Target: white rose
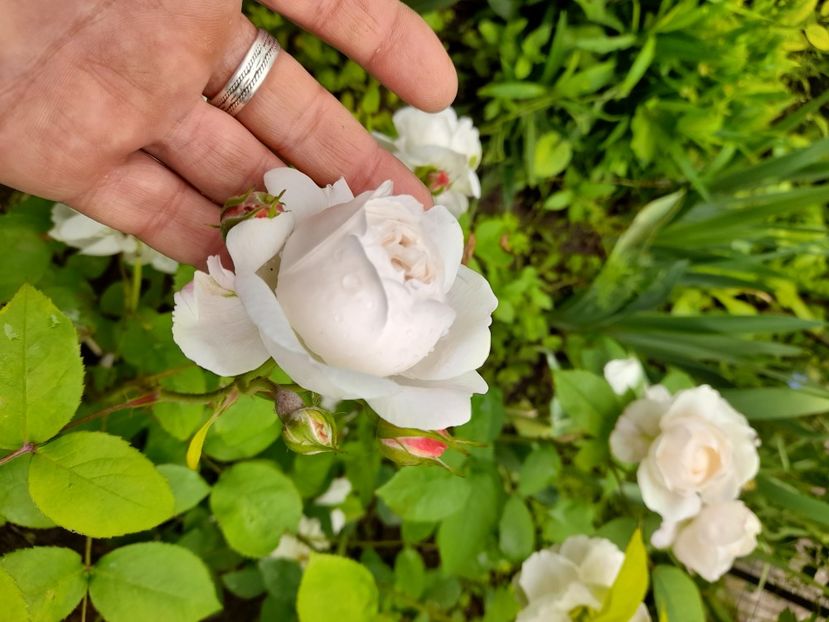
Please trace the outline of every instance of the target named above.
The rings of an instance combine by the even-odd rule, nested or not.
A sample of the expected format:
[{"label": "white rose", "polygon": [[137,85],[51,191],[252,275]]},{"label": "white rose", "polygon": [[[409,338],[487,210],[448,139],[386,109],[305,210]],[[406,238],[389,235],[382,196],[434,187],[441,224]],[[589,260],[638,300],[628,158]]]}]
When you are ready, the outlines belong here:
[{"label": "white rose", "polygon": [[710,582],[716,581],[731,568],[736,558],[747,555],[755,549],[757,544],[757,536],[761,530],[761,524],[758,518],[743,502],[737,500],[705,506],[694,518],[679,525],[671,525],[660,528],[663,538],[653,544],[665,549],[673,543],[673,553],[686,567]]},{"label": "white rose", "polygon": [[[716,391],[707,385],[680,392],[669,401],[649,399],[634,401],[622,414],[611,437],[611,447],[614,454],[621,459],[634,462],[640,460],[637,477],[645,505],[669,522],[677,522],[696,515],[704,503],[717,503],[735,499],[743,485],[756,475],[759,465],[757,434],[742,415],[732,408]],[[647,445],[647,455],[642,454]]]},{"label": "white rose", "polygon": [[190,359],[219,375],[234,375],[257,368],[270,356],[301,386],[335,399],[366,399],[380,416],[401,428],[440,429],[465,423],[471,416],[470,396],[487,390],[486,384],[475,370],[485,361],[490,347],[489,323],[497,302],[485,278],[460,264],[464,242],[458,222],[440,205],[426,211],[410,196],[390,196],[391,183],[354,198],[344,181],[323,189],[297,170],[282,168],[266,173],[265,182],[270,194],[280,195],[286,211],[275,218],[253,218],[237,224],[227,235],[227,246],[236,268],[235,276],[215,259],[208,263],[208,274],[197,273],[193,285],[176,295],[173,332],[175,340]]},{"label": "white rose", "polygon": [[[571,611],[584,606],[594,610],[600,609],[607,592],[615,580],[624,560],[624,553],[610,541],[602,538],[593,538],[579,535],[568,538],[560,547],[554,547],[533,553],[522,565],[518,582],[529,604],[519,614],[516,622],[548,622],[569,621]],[[650,617],[644,604],[640,604],[630,622],[649,622]]]},{"label": "white rose", "polygon": [[447,207],[457,217],[468,209],[468,197],[480,197],[480,182],[475,171],[481,160],[482,149],[478,131],[468,117],[458,118],[454,110],[449,108],[437,113],[428,113],[409,106],[396,112],[392,118],[399,137],[393,139],[381,134],[375,134],[379,141],[409,167],[414,170],[424,167],[433,169],[425,181],[435,195],[436,202]]},{"label": "white rose", "polygon": [[95,256],[106,256],[122,254],[128,263],[134,264],[140,260],[143,265],[150,265],[157,270],[171,274],[175,273],[178,267],[178,263],[156,251],[136,238],[117,231],[92,219],[62,203],[57,203],[52,208],[51,217],[54,227],[47,233],[54,239],[79,250],[81,254]]},{"label": "white rose", "polygon": [[604,376],[607,381],[615,393],[619,395],[625,395],[629,390],[636,391],[646,385],[647,379],[641,364],[637,358],[628,358],[626,359],[617,359],[609,361],[605,366],[603,370]]}]

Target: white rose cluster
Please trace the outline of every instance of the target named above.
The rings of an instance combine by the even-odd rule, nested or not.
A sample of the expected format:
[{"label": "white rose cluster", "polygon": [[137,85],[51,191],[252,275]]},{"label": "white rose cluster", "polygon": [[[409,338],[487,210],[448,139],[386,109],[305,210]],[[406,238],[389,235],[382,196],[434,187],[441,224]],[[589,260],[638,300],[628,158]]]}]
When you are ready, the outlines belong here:
[{"label": "white rose cluster", "polygon": [[427,113],[412,107],[407,107],[397,111],[392,118],[398,137],[392,138],[375,132],[375,136],[381,144],[422,178],[435,197],[435,202],[444,206],[457,217],[467,210],[470,197],[479,198],[481,190],[479,179],[475,171],[481,161],[482,149],[478,131],[468,117],[459,118],[453,109],[449,108],[437,113]]},{"label": "white rose cluster", "polygon": [[156,251],[133,236],[122,233],[98,222],[62,203],[57,203],[52,207],[51,218],[54,226],[48,233],[50,237],[67,245],[80,250],[80,254],[95,256],[106,256],[122,254],[127,262],[134,265],[139,261],[144,265],[150,265],[158,271],[174,275],[178,267],[178,263]]},{"label": "white rose cluster", "polygon": [[611,452],[620,461],[638,464],[637,479],[645,505],[663,518],[662,526],[652,535],[651,543],[660,548],[671,548],[679,560],[708,581],[716,581],[732,566],[735,558],[749,554],[756,546],[756,537],[760,530],[760,521],[738,498],[742,487],[756,476],[759,467],[758,436],[742,414],[738,412],[713,388],[706,386],[680,391],[672,397],[663,386],[647,388],[645,398],[633,401],[621,415],[610,437]]},{"label": "white rose cluster", "polygon": [[299,385],[333,399],[365,399],[382,418],[397,426],[427,430],[460,425],[471,418],[470,395],[487,391],[487,385],[476,371],[489,355],[491,314],[498,303],[486,279],[462,265],[463,235],[457,220],[440,204],[426,211],[411,195],[392,195],[391,183],[354,197],[344,180],[323,189],[299,171],[282,167],[266,173],[265,184],[270,194],[279,198],[281,213],[244,219],[230,229],[225,240],[236,271],[225,269],[217,256],[209,258],[207,273],[197,271],[193,281],[174,297],[173,338],[192,361],[220,375],[231,376],[255,369],[270,357]]},{"label": "white rose cluster", "polygon": [[[535,552],[523,564],[517,581],[527,600],[527,606],[519,613],[516,622],[568,622],[575,618],[573,614],[585,607],[595,610],[600,610],[604,599],[624,563],[624,553],[614,544],[607,539],[578,535],[566,539],[560,547],[554,547]],[[629,622],[648,622],[651,618],[644,604],[640,604]]]}]

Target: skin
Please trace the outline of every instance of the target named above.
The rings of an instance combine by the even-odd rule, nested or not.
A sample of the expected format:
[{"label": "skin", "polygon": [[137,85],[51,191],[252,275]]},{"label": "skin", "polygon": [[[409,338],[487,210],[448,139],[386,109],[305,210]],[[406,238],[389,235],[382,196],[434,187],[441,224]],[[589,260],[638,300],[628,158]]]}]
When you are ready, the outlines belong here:
[{"label": "skin", "polygon": [[[112,227],[134,235],[173,259],[202,266],[207,256],[219,252],[223,245],[216,228],[219,206],[227,198],[260,185],[265,171],[289,162],[323,185],[343,176],[356,193],[373,187],[391,178],[398,192],[411,194],[431,206],[430,194],[399,161],[381,148],[340,103],[298,64],[288,51],[282,50],[262,87],[235,119],[204,102],[224,85],[257,35],[254,26],[241,13],[240,0],[26,0],[0,0],[0,183],[36,195],[63,202]],[[343,51],[412,105],[434,112],[451,104],[458,86],[455,71],[439,40],[419,16],[397,0],[262,0],[263,4]]]}]

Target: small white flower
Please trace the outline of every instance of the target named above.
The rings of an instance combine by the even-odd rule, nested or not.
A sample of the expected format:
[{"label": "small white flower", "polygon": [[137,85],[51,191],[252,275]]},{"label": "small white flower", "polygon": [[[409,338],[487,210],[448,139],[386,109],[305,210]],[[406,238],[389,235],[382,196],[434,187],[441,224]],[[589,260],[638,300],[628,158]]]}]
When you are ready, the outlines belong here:
[{"label": "small white flower", "polygon": [[468,117],[458,118],[454,109],[449,108],[437,113],[428,113],[409,106],[396,112],[392,120],[399,136],[395,139],[379,134],[374,134],[382,144],[413,170],[426,170],[424,181],[435,196],[435,202],[448,208],[457,217],[467,210],[469,197],[480,198],[480,182],[475,171],[481,160],[482,149],[478,131]]},{"label": "small white flower", "polygon": [[619,395],[625,395],[629,390],[636,391],[640,389],[646,385],[647,379],[641,364],[638,359],[632,357],[625,359],[617,359],[609,361],[605,366],[603,372],[605,378],[615,393]]},{"label": "small white flower", "polygon": [[611,450],[618,459],[629,462],[640,462],[637,477],[645,505],[662,516],[665,521],[675,523],[694,516],[701,510],[703,503],[712,504],[736,499],[742,486],[755,476],[759,467],[758,437],[745,418],[728,404],[717,391],[707,385],[680,392],[671,399],[653,399],[653,393],[648,398],[631,403],[619,419],[611,436]]},{"label": "small white flower", "polygon": [[[528,601],[528,606],[519,613],[517,622],[555,622],[571,620],[570,612],[583,606],[596,610],[601,608],[604,598],[615,580],[624,560],[624,554],[615,544],[603,538],[593,538],[579,535],[568,538],[560,547],[554,547],[536,552],[523,563],[518,582]],[[648,622],[650,618],[645,605],[641,603],[630,622]]]},{"label": "small white flower", "polygon": [[286,211],[274,218],[250,218],[231,228],[226,241],[236,269],[234,278],[214,259],[207,274],[198,273],[193,287],[177,294],[173,330],[174,339],[190,359],[219,375],[236,375],[256,368],[270,356],[299,385],[334,399],[365,399],[380,416],[399,427],[439,429],[462,424],[471,418],[470,395],[486,391],[486,384],[475,370],[484,363],[490,348],[489,323],[497,301],[484,277],[460,264],[463,250],[462,232],[456,220],[440,205],[426,211],[410,195],[391,196],[391,183],[354,198],[344,180],[322,189],[301,172],[284,167],[266,173],[265,184],[272,195],[280,195]]},{"label": "small white flower", "polygon": [[352,484],[346,477],[340,477],[334,479],[324,493],[315,499],[315,504],[323,506],[337,506],[343,503],[352,489]]},{"label": "small white flower", "polygon": [[289,559],[297,561],[304,566],[308,561],[310,554],[314,551],[328,550],[331,546],[323,531],[319,519],[302,516],[297,531],[299,537],[286,533],[281,537],[277,547],[268,557],[274,558]]},{"label": "small white flower", "polygon": [[54,239],[79,250],[81,254],[95,256],[106,256],[122,254],[127,262],[134,265],[139,261],[144,265],[150,265],[157,270],[170,274],[176,273],[178,263],[156,251],[133,236],[124,234],[98,222],[62,203],[57,203],[52,208],[51,217],[54,227],[47,233]]},{"label": "small white flower", "polygon": [[757,536],[761,530],[761,524],[758,518],[742,501],[735,500],[705,506],[694,518],[679,524],[663,525],[654,535],[651,542],[660,549],[673,545],[673,553],[688,569],[693,571],[709,582],[716,581],[731,568],[736,558],[747,555],[755,549],[757,544]]}]

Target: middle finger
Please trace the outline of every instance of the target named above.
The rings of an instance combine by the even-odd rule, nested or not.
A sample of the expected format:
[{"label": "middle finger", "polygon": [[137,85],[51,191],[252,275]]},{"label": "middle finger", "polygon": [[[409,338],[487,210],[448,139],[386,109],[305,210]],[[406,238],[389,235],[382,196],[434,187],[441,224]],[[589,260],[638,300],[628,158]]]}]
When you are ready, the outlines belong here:
[{"label": "middle finger", "polygon": [[[425,205],[431,205],[431,194],[403,164],[380,146],[339,101],[324,88],[288,53],[282,49],[278,55],[273,67],[258,91],[237,117],[249,130],[283,159],[291,163],[321,184],[331,183],[343,176],[355,192],[371,189],[388,179],[394,181],[396,193],[411,194]],[[222,69],[212,78],[209,87],[224,83],[246,51],[237,44],[232,46],[222,64]],[[252,41],[255,27],[244,17],[239,23],[235,37],[237,41]]]}]

